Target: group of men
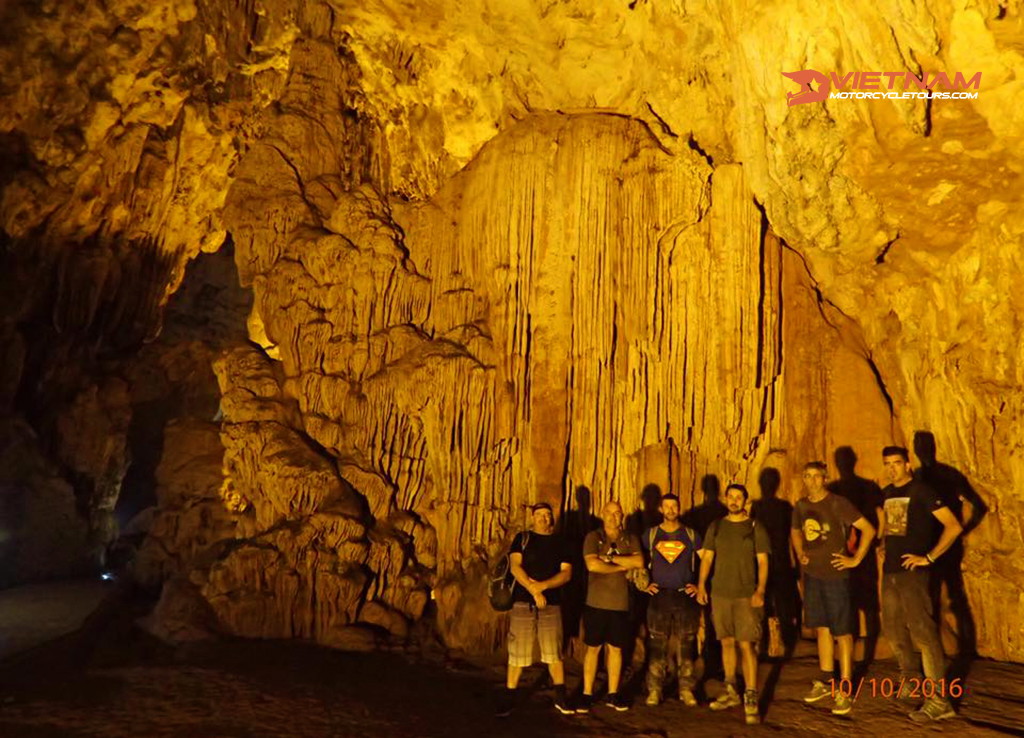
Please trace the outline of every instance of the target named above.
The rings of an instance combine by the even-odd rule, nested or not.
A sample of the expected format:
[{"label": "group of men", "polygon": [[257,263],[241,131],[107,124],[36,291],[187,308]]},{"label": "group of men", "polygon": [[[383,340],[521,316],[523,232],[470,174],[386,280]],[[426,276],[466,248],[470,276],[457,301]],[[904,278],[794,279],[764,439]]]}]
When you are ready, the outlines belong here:
[{"label": "group of men", "polygon": [[[708,706],[717,712],[742,705],[747,724],[760,722],[757,644],[761,641],[770,547],[766,528],[748,514],[748,491],[740,484],[730,484],[725,491],[726,514],[711,523],[703,535],[683,524],[678,496],[663,495],[658,508],[663,521],[638,537],[624,529],[623,509],[613,500],[603,506],[601,527],[585,535],[582,557],[589,575],[582,624],[585,649],[581,694],[570,702],[565,686],[560,595],[572,576],[572,551],[555,533],[553,508],[544,501],[532,506],[532,530],[515,536],[509,560],[516,584],[510,621],[507,683],[497,714],[504,717],[513,710],[522,669],[532,664],[535,643],[555,685],[555,708],[567,715],[591,711],[600,654],[604,650],[607,675],[606,705],[622,712],[630,707],[620,690],[624,649],[633,637],[630,619],[630,588],[634,585],[650,597],[647,608],[648,656],[646,705],[658,706],[670,681],[675,681],[682,704],[696,708],[694,652],[703,610],[722,646],[724,688]],[[882,492],[878,537],[874,526],[847,500],[826,490],[826,464],[816,461],[804,465],[803,478],[806,494],[793,508],[791,531],[792,551],[803,572],[804,625],[816,631],[821,674],[804,698],[809,704],[831,698],[835,715],[852,712],[852,696],[836,684],[852,684],[856,612],[851,597],[849,575],[875,547],[882,564],[882,618],[884,631],[895,651],[904,685],[922,677],[936,685],[944,678],[945,662],[929,593],[928,568],[948,550],[962,530],[957,518],[930,487],[913,477],[907,449],[891,445],[882,450],[883,464],[890,483]],[[936,689],[910,717],[917,722],[938,721],[956,714],[946,695]],[[741,662],[742,690],[737,679],[737,648]],[[840,679],[833,678],[837,652]]]}]

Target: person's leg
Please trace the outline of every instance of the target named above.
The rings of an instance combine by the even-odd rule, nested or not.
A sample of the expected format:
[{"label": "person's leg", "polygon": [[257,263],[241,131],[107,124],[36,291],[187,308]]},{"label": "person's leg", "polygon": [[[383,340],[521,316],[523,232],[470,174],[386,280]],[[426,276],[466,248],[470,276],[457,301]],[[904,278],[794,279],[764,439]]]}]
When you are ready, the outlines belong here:
[{"label": "person's leg", "polygon": [[815,629],[819,664],[819,674],[812,686],[812,691],[805,697],[805,701],[816,701],[825,695],[825,688],[833,677],[834,659],[833,637],[830,631],[825,587],[827,582],[809,575],[804,576],[804,594],[806,617],[805,626]]},{"label": "person's leg", "polygon": [[907,615],[904,610],[901,589],[904,585],[903,574],[885,574],[883,578],[881,616],[884,634],[889,641],[896,655],[902,680],[920,677],[920,662],[914,648],[907,622]]},{"label": "person's leg", "polygon": [[936,683],[945,676],[945,659],[937,625],[933,617],[930,597],[928,590],[928,572],[912,572],[906,579],[902,591],[902,601],[912,642],[920,649],[925,678]]},{"label": "person's leg", "polygon": [[742,667],[746,690],[757,690],[757,670],[758,664],[756,648],[756,644],[748,641],[739,641],[738,643],[742,657]]},{"label": "person's leg", "polygon": [[506,684],[507,689],[513,690],[517,688],[523,669],[523,667],[512,666],[511,664],[508,666]]},{"label": "person's leg", "polygon": [[680,639],[682,624],[682,601],[678,592],[672,592],[670,598],[668,612],[668,640],[667,644],[668,656],[667,670],[669,674],[675,677],[678,683],[681,660],[681,644]]},{"label": "person's leg", "polygon": [[583,694],[592,697],[594,689],[594,684],[596,676],[601,646],[589,646],[588,644],[584,658],[584,665]]},{"label": "person's leg", "polygon": [[537,636],[537,614],[526,603],[516,602],[510,614],[510,627],[508,640],[509,660],[506,682],[506,687],[512,691],[517,688],[523,669],[532,663],[534,643]]},{"label": "person's leg", "polygon": [[841,679],[852,681],[853,675],[853,662],[854,640],[852,634],[837,636],[835,640],[838,646],[838,650]]},{"label": "person's leg", "polygon": [[515,603],[510,614],[508,642],[509,661],[506,676],[506,690],[500,698],[496,713],[500,718],[509,715],[515,707],[516,692],[523,669],[532,662],[534,640],[536,636],[536,622],[534,614],[526,603]]},{"label": "person's leg", "polygon": [[737,665],[736,646],[736,642],[734,638],[721,638],[723,668],[725,675],[725,683],[736,685],[736,669]]},{"label": "person's leg", "polygon": [[562,658],[562,615],[559,606],[553,605],[538,611],[537,635],[542,661],[547,664],[554,686],[564,686],[564,668]]},{"label": "person's leg", "polygon": [[927,723],[954,717],[956,713],[950,700],[939,691],[937,686],[946,676],[945,658],[937,626],[932,616],[932,605],[928,589],[928,571],[915,572],[907,575],[903,591],[903,603],[912,640],[921,649],[925,680],[921,689],[927,694],[925,702],[920,709],[910,713],[910,718],[916,722]]},{"label": "person's leg", "polygon": [[697,683],[694,677],[694,657],[695,645],[700,618],[700,606],[691,598],[687,597],[684,601],[683,607],[681,611],[679,665],[679,684],[680,698],[689,705],[696,704],[692,692]]},{"label": "person's leg", "polygon": [[725,686],[725,690],[711,703],[710,708],[714,710],[723,710],[741,704],[736,687],[736,638],[734,614],[734,605],[737,601],[724,598],[713,598],[713,618],[716,631],[720,639]]},{"label": "person's leg", "polygon": [[[833,637],[836,641],[839,659],[840,678],[852,681],[853,675],[853,640],[856,626],[855,621],[855,612],[848,579],[839,579],[826,582],[825,596],[830,638],[830,651]],[[830,659],[830,674],[834,664]]]},{"label": "person's leg", "polygon": [[552,684],[556,686],[564,686],[564,663],[560,660],[548,664],[548,669],[552,680]]},{"label": "person's leg", "polygon": [[588,606],[584,610],[582,619],[584,632],[584,643],[587,649],[584,656],[583,693],[585,697],[592,697],[600,653],[605,637],[606,625],[602,616],[604,612]]},{"label": "person's leg", "polygon": [[608,675],[608,690],[609,694],[617,694],[618,692],[622,668],[622,649],[608,644],[606,646],[606,660]]},{"label": "person's leg", "polygon": [[835,659],[832,632],[826,627],[816,627],[819,664],[819,668],[822,674],[826,677],[825,681],[832,676],[834,668],[834,663]]},{"label": "person's leg", "polygon": [[647,613],[649,661],[646,679],[646,685],[649,693],[648,698],[648,704],[656,704],[661,695],[667,663],[667,650],[668,632],[667,613],[663,601],[664,597],[660,593],[653,596],[649,604]]}]

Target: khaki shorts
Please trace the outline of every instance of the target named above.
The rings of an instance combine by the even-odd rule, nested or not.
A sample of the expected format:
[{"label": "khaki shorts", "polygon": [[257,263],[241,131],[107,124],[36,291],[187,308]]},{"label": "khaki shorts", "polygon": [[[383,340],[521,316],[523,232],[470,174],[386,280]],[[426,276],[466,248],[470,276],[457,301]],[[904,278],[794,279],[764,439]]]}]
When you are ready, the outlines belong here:
[{"label": "khaki shorts", "polygon": [[527,667],[535,663],[534,652],[534,643],[539,645],[541,661],[546,664],[556,663],[562,660],[562,620],[560,607],[556,605],[549,605],[543,609],[537,609],[528,603],[516,602],[513,606],[510,617],[510,627],[508,641],[509,665],[515,667]]},{"label": "khaki shorts", "polygon": [[711,601],[712,618],[718,640],[733,638],[742,642],[759,642],[761,638],[764,612],[763,607],[755,608],[751,605],[751,598],[725,598],[712,596]]}]

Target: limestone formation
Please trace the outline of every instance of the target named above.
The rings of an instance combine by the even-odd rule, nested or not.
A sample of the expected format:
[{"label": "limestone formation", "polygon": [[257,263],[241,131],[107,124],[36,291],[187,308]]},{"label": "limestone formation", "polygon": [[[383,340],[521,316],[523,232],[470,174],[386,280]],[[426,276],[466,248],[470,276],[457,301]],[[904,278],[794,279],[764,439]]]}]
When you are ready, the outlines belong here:
[{"label": "limestone formation", "polygon": [[[25,470],[17,489],[49,489],[99,546],[112,535],[109,513],[120,496],[146,490],[159,504],[136,568],[152,584],[169,581],[160,613],[200,612],[225,632],[368,645],[383,631],[403,638],[433,598],[440,632],[452,646],[491,648],[502,623],[481,607],[483,569],[525,519],[525,504],[544,498],[567,514],[616,496],[634,508],[647,484],[695,498],[705,474],[755,484],[766,466],[781,470],[784,498],[799,495],[798,466],[850,446],[861,477],[879,478],[881,445],[933,433],[940,459],[964,472],[987,512],[967,538],[964,573],[983,655],[1024,661],[1024,529],[1022,233],[1021,8],[1015,3],[857,3],[616,0],[427,2],[300,0],[129,3],[80,0],[75,3],[6,3],[0,16],[0,236],[2,264],[0,410],[16,424],[26,419],[69,487]],[[836,99],[788,107],[789,71],[982,74],[977,99]],[[196,256],[230,243],[247,301],[198,276]]]}]

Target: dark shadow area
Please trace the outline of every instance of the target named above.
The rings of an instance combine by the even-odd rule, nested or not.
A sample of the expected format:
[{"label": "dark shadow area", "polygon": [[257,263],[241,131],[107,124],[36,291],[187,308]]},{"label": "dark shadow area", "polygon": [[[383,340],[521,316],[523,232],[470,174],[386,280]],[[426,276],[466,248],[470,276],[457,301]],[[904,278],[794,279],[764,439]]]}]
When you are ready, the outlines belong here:
[{"label": "dark shadow area", "polygon": [[936,491],[945,506],[950,509],[963,526],[963,532],[936,562],[932,569],[930,583],[933,611],[941,621],[943,609],[942,590],[946,590],[950,612],[954,619],[958,653],[949,666],[948,678],[966,678],[977,651],[976,627],[965,589],[962,567],[964,555],[964,537],[976,528],[988,511],[988,507],[963,473],[951,466],[937,460],[936,439],[930,431],[915,431],[913,439],[913,450],[920,463],[915,476]]},{"label": "dark shadow area", "polygon": [[[782,479],[780,471],[773,467],[765,467],[757,478],[762,497],[752,503],[752,517],[765,526],[769,538],[771,553],[768,582],[765,600],[766,625],[761,654],[772,654],[772,641],[777,638],[782,642],[783,654],[772,659],[771,667],[762,685],[759,697],[762,715],[772,700],[781,675],[783,663],[793,654],[799,634],[799,618],[800,608],[797,584],[797,574],[790,551],[790,535],[793,507],[788,501],[779,499],[778,494]],[[778,627],[777,635],[771,631]]]},{"label": "dark shadow area", "polygon": [[790,534],[792,523],[793,506],[787,501],[777,498],[782,479],[778,468],[767,467],[760,473],[758,481],[762,497],[753,503],[752,516],[766,527],[771,547],[771,560],[764,613],[769,618],[769,627],[766,631],[766,637],[771,638],[770,628],[774,627],[770,620],[776,617],[780,635],[787,656],[791,654],[799,634],[798,622],[800,609],[797,585],[797,574],[790,551]]},{"label": "dark shadow area", "polygon": [[[709,474],[704,476],[701,480],[700,486],[704,502],[683,513],[682,520],[685,525],[695,530],[703,538],[712,522],[727,515],[727,509],[721,499],[721,484],[717,476]],[[710,604],[704,608],[703,616],[704,628],[704,639],[700,649],[704,664],[703,679],[724,679],[721,645],[717,638],[712,621]]]},{"label": "dark shadow area", "polygon": [[705,475],[701,480],[702,503],[685,512],[682,517],[684,524],[694,529],[703,537],[711,523],[727,514],[727,509],[721,499],[721,484],[716,475]]},{"label": "dark shadow area", "polygon": [[562,596],[563,633],[565,642],[579,636],[581,618],[586,595],[588,574],[584,563],[582,551],[584,539],[589,532],[598,528],[601,521],[593,512],[592,492],[587,486],[581,485],[576,487],[568,508],[563,513],[556,525],[556,535],[561,535],[569,548],[572,566],[572,576],[569,583],[565,585]]},{"label": "dark shadow area", "polygon": [[[857,673],[863,673],[873,661],[881,628],[879,590],[879,572],[876,552],[877,544],[875,542],[860,566],[850,572],[850,580],[853,604],[858,613],[860,642],[863,646],[863,654],[855,653]],[[875,482],[858,476],[855,471],[858,458],[853,448],[849,446],[835,448],[834,461],[840,477],[825,486],[830,492],[846,498],[877,530],[878,524],[877,509],[882,506],[881,490]],[[850,535],[859,536],[855,528]],[[855,539],[852,544],[860,542]]]},{"label": "dark shadow area", "polygon": [[663,493],[661,487],[656,484],[647,484],[641,492],[641,507],[627,516],[625,523],[625,529],[640,538],[646,530],[661,523],[662,517],[659,509]]}]

